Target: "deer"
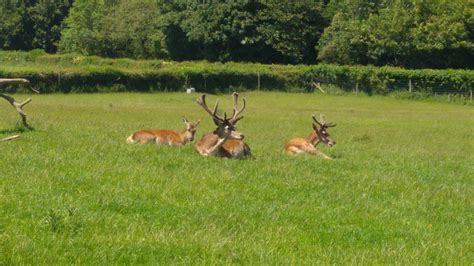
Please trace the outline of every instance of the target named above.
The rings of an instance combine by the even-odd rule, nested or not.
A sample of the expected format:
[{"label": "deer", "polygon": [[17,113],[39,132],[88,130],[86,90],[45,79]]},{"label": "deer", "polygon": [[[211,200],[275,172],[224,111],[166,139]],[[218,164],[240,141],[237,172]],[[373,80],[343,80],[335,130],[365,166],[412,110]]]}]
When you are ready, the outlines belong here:
[{"label": "deer", "polygon": [[182,146],[189,142],[192,142],[198,126],[200,122],[200,120],[194,123],[189,121],[185,118],[183,118],[183,122],[185,123],[186,127],[183,131],[179,132],[171,130],[165,129],[148,130],[144,130],[138,131],[129,136],[126,141],[127,143],[132,144],[138,143],[141,144],[153,143],[174,146]]},{"label": "deer", "polygon": [[244,110],[246,106],[246,101],[244,97],[242,100],[243,104],[240,110],[238,108],[238,93],[234,92],[232,95],[233,99],[233,114],[229,119],[225,112],[223,117],[217,115],[218,103],[218,99],[212,111],[211,111],[206,102],[206,94],[202,94],[197,100],[197,103],[211,116],[213,121],[217,128],[212,132],[204,134],[200,140],[195,145],[195,149],[201,156],[213,156],[236,159],[241,159],[251,155],[250,147],[243,141],[244,135],[240,132],[239,132],[235,126],[237,122],[243,118],[241,114]]},{"label": "deer", "polygon": [[305,153],[313,155],[321,156],[325,159],[333,159],[315,147],[321,142],[322,142],[330,147],[334,146],[337,143],[331,137],[327,131],[328,128],[337,126],[336,124],[330,123],[325,122],[322,113],[320,116],[320,120],[319,122],[313,114],[311,118],[315,121],[312,124],[313,130],[307,138],[295,138],[291,139],[286,143],[285,147],[285,151],[289,154],[300,154]]}]

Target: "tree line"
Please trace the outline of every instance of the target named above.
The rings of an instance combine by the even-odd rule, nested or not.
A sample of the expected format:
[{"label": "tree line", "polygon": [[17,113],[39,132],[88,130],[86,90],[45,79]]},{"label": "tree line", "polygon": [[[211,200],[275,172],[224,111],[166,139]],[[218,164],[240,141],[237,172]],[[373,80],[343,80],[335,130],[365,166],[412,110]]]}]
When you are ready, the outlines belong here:
[{"label": "tree line", "polygon": [[390,65],[411,68],[474,68],[474,3],[470,0],[294,0],[290,1],[270,0],[205,0],[199,1],[177,0],[1,0],[0,5],[0,50],[20,50],[43,49],[50,53],[76,53],[109,57],[125,57],[146,59],[230,61],[290,64],[312,64],[320,62],[350,65]]}]

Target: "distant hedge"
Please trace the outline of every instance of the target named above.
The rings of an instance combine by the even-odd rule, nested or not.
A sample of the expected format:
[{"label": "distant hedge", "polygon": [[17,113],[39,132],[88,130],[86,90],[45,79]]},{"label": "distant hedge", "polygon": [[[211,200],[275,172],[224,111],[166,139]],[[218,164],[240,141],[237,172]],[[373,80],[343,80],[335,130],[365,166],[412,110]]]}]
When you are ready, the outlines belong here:
[{"label": "distant hedge", "polygon": [[40,88],[42,92],[102,92],[125,91],[178,91],[188,87],[193,87],[202,92],[226,92],[232,90],[252,90],[256,89],[267,90],[302,91],[311,81],[336,85],[345,90],[352,90],[357,86],[359,90],[369,93],[383,94],[392,91],[407,90],[410,85],[416,91],[435,93],[448,89],[461,93],[468,93],[474,86],[474,70],[410,70],[392,67],[352,66],[345,66],[321,64],[309,66],[303,65],[269,65],[245,63],[212,63],[204,61],[172,62],[156,60],[107,59],[94,56],[84,56],[73,54],[51,55],[39,50],[29,52],[14,52],[0,51],[0,77],[21,77],[29,79],[35,87]]}]

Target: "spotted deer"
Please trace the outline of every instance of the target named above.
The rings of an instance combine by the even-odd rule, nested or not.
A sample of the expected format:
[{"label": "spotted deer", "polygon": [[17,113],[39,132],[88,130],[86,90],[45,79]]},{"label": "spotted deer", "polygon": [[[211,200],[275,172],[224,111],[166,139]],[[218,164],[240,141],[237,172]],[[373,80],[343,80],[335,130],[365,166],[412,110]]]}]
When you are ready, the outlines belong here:
[{"label": "spotted deer", "polygon": [[236,123],[244,117],[239,115],[244,111],[246,104],[245,99],[242,99],[243,104],[240,110],[238,108],[238,93],[235,92],[232,94],[233,98],[233,115],[228,119],[226,113],[224,113],[224,117],[217,116],[218,102],[217,100],[213,110],[211,111],[207,105],[205,99],[206,95],[204,94],[199,98],[197,99],[197,103],[208,113],[211,115],[214,123],[217,127],[214,131],[206,134],[195,144],[196,151],[203,156],[215,156],[229,158],[235,158],[240,159],[252,155],[249,146],[243,141],[244,135],[240,132],[239,132],[235,126]]},{"label": "spotted deer", "polygon": [[314,115],[312,117],[314,121],[313,125],[313,130],[310,135],[306,138],[294,138],[290,140],[286,143],[285,148],[286,152],[290,154],[295,154],[308,153],[308,154],[321,156],[325,159],[333,159],[316,148],[317,145],[321,142],[331,147],[337,143],[332,139],[327,131],[328,128],[337,126],[334,124],[325,122],[321,113],[320,118],[321,123],[316,119]]},{"label": "spotted deer", "polygon": [[194,123],[190,122],[185,118],[182,119],[185,124],[187,128],[182,131],[178,132],[171,130],[164,129],[148,130],[144,130],[138,131],[129,136],[126,141],[127,143],[132,144],[136,143],[143,144],[152,143],[168,145],[175,146],[181,146],[185,144],[194,140],[194,136],[198,127],[200,120]]}]

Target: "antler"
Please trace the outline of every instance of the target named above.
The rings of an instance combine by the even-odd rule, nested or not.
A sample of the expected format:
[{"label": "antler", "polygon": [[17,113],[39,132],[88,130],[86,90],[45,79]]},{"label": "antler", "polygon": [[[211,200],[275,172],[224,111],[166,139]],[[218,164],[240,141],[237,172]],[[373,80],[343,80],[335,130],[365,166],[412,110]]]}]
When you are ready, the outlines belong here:
[{"label": "antler", "polygon": [[337,125],[333,123],[329,123],[325,122],[324,117],[324,113],[323,115],[321,112],[320,117],[321,122],[320,122],[316,119],[315,115],[312,115],[313,120],[321,127],[334,127]]},{"label": "antler", "polygon": [[317,124],[322,127],[324,125],[320,123],[316,118],[314,114],[313,113],[312,118],[316,124]]},{"label": "antler", "polygon": [[211,111],[207,105],[206,100],[205,101],[206,94],[202,94],[201,97],[196,100],[199,105],[207,112],[212,116],[214,123],[218,125],[223,123],[225,121],[225,117],[224,119],[221,118],[216,114],[219,102],[220,101],[216,100],[216,103],[213,109],[213,111]]},{"label": "antler", "polygon": [[233,95],[233,112],[232,116],[229,120],[230,123],[233,124],[237,123],[239,120],[243,118],[243,116],[239,116],[244,110],[246,106],[246,102],[245,98],[242,99],[243,103],[242,107],[239,111],[238,108],[238,98],[239,94],[237,92],[233,92],[232,97]]}]

